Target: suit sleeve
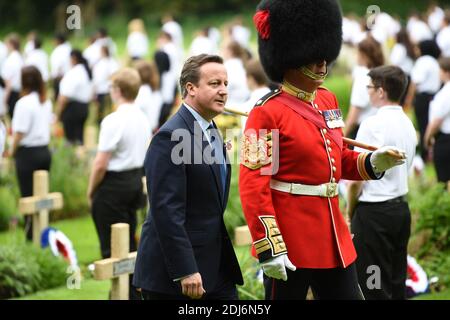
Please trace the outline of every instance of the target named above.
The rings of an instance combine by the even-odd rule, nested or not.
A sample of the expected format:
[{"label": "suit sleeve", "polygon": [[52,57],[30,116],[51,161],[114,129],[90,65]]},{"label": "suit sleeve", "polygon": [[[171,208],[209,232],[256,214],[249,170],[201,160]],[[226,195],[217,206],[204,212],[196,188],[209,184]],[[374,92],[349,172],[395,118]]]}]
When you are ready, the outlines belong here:
[{"label": "suit sleeve", "polygon": [[[153,137],[145,162],[145,168],[150,199],[151,208],[150,213],[154,222],[156,232],[164,257],[165,262],[169,276],[173,279],[178,279],[191,274],[198,272],[198,269],[191,243],[184,227],[186,208],[186,179],[185,164],[172,160],[172,154],[174,150],[179,150],[181,141],[171,141],[171,133],[166,131],[160,131]],[[190,148],[190,141],[183,141],[183,146],[185,142]]]},{"label": "suit sleeve", "polygon": [[276,219],[276,213],[273,206],[270,186],[272,162],[272,147],[274,131],[270,130],[276,127],[274,121],[262,108],[256,107],[251,112],[247,121],[241,148],[241,159],[239,185],[240,196],[244,214],[252,236],[253,244],[259,259],[262,262],[282,254],[287,253],[285,244],[279,230]]}]

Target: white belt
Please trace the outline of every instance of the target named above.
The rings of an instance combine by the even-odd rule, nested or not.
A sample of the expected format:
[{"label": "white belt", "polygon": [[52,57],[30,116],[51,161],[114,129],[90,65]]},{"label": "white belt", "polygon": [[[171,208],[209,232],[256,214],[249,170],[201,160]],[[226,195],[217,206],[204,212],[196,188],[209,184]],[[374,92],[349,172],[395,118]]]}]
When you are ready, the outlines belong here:
[{"label": "white belt", "polygon": [[338,183],[327,183],[319,185],[306,185],[302,184],[292,183],[283,182],[272,179],[270,182],[270,187],[275,190],[292,194],[299,195],[304,195],[326,197],[334,197],[338,195]]}]

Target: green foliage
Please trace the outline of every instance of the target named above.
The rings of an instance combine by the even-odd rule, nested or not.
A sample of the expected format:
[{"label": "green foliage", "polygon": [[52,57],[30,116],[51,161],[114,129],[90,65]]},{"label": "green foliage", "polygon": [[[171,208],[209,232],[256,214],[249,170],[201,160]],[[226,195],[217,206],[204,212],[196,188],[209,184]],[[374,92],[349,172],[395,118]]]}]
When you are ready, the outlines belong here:
[{"label": "green foliage", "polygon": [[0,246],[0,299],[22,296],[40,290],[46,289],[64,284],[66,276],[65,272],[67,265],[61,258],[54,257],[50,251],[37,248],[32,245],[23,244],[15,246]]},{"label": "green foliage", "polygon": [[75,147],[68,145],[64,145],[64,140],[57,140],[55,144],[56,146],[52,155],[52,162],[50,176],[50,188],[52,192],[62,192],[64,199],[64,205],[62,210],[55,212],[51,215],[52,220],[56,220],[75,217],[85,214],[89,212],[86,195],[87,191],[89,166],[87,158],[83,159],[77,155]]},{"label": "green foliage", "polygon": [[264,299],[264,289],[263,285],[256,276],[260,268],[258,262],[255,258],[251,256],[250,251],[250,246],[245,246],[241,247],[236,247],[235,249],[243,276],[245,285],[238,287],[239,297],[242,300],[260,300]]},{"label": "green foliage", "polygon": [[10,170],[2,175],[0,178],[0,231],[7,230],[12,218],[18,214],[17,209],[17,200],[19,197],[19,192],[14,170]]},{"label": "green foliage", "polygon": [[246,225],[246,222],[243,214],[242,209],[239,193],[238,184],[239,168],[239,164],[233,164],[232,167],[232,175],[230,184],[229,199],[224,217],[225,223],[228,233],[233,240],[234,236],[234,229],[239,226]]},{"label": "green foliage", "polygon": [[445,186],[442,184],[435,184],[425,189],[419,191],[420,193],[411,198],[410,205],[412,211],[418,214],[415,231],[416,233],[426,231],[430,233],[429,240],[424,244],[419,252],[419,255],[423,255],[430,252],[431,249],[443,252],[450,249],[450,193],[445,190]]}]

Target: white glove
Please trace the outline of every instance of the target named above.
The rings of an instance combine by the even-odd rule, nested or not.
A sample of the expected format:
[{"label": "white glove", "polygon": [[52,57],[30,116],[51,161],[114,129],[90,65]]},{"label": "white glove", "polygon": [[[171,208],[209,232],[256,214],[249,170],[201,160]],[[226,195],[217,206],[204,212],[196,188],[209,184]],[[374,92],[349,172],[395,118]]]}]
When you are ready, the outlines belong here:
[{"label": "white glove", "polygon": [[285,281],[287,280],[287,275],[286,268],[290,269],[290,270],[295,272],[296,268],[288,258],[287,254],[283,254],[260,264],[265,274],[269,277],[277,279],[281,279]]},{"label": "white glove", "polygon": [[[378,149],[372,153],[370,160],[373,169],[376,174],[381,173],[395,166],[405,163],[406,155],[405,151],[404,151],[392,146],[385,146]],[[393,155],[395,153],[397,157]]]}]

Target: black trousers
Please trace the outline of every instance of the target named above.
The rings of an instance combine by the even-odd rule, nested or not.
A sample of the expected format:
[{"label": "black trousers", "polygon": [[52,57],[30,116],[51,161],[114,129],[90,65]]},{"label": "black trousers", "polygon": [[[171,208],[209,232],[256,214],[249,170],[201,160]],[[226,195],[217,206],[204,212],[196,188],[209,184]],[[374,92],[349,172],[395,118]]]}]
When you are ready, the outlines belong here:
[{"label": "black trousers", "polygon": [[[353,241],[358,255],[356,263],[360,286],[367,300],[406,299],[407,253],[407,247],[410,234],[411,218],[408,204],[401,197],[389,201],[373,203],[359,202],[352,220],[351,228],[354,235]],[[374,270],[379,270],[378,276]],[[376,287],[377,281],[380,286]]]},{"label": "black trousers", "polygon": [[8,113],[11,120],[13,117],[14,109],[16,104],[20,97],[20,92],[16,91],[11,91],[7,101],[8,109]]},{"label": "black trousers", "polygon": [[[94,222],[100,242],[102,258],[109,258],[111,255],[111,226],[116,223],[126,223],[130,225],[130,252],[136,251],[137,247],[135,235],[137,223],[136,212],[142,202],[143,195],[142,184],[143,168],[120,172],[107,172],[103,180],[93,196],[92,209],[92,214]],[[132,275],[130,275],[130,300],[141,299],[132,285]]]},{"label": "black trousers", "polygon": [[423,93],[416,93],[413,104],[414,104],[415,115],[419,129],[420,135],[420,140],[419,142],[421,158],[425,161],[428,159],[428,150],[424,146],[424,138],[426,130],[428,124],[429,112],[429,105],[435,94]]},{"label": "black trousers", "polygon": [[294,271],[287,270],[288,281],[284,281],[264,276],[265,296],[266,300],[305,300],[310,286],[316,299],[321,300],[362,300],[364,298],[358,285],[358,282],[355,265],[352,264],[346,268],[316,269],[298,269]]},{"label": "black trousers", "polygon": [[76,144],[83,144],[84,138],[84,125],[87,119],[88,115],[88,103],[83,103],[72,100],[68,102],[62,113],[61,118],[63,125],[66,139],[70,142]]},{"label": "black trousers", "polygon": [[[39,147],[19,147],[16,154],[15,158],[16,172],[19,183],[20,193],[21,191],[21,197],[33,196],[33,172],[37,170],[50,170],[51,160],[51,154],[47,146],[41,146]],[[32,241],[32,217],[28,215],[25,218],[25,226],[26,238],[28,241]]]},{"label": "black trousers", "polygon": [[437,174],[438,181],[446,183],[448,181],[450,181],[450,134],[439,133],[435,138],[435,142],[433,152],[433,161],[435,165],[435,169]]}]

